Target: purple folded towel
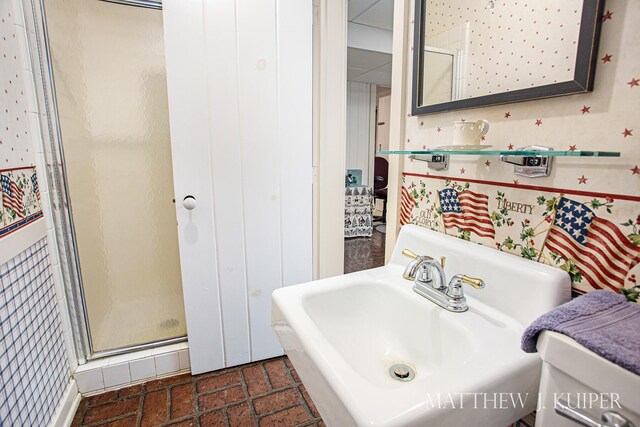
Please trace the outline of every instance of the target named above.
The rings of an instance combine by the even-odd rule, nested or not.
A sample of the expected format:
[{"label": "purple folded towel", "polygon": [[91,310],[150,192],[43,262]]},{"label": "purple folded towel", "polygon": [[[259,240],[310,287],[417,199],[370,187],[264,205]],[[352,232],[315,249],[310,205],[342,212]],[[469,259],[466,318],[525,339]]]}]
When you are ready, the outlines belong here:
[{"label": "purple folded towel", "polygon": [[597,290],[588,293],[560,306],[536,319],[523,333],[521,347],[526,352],[532,353],[537,351],[536,346],[538,334],[544,330],[555,331],[567,335],[588,349],[626,369],[640,375],[640,304],[628,302],[623,295],[604,290]]}]

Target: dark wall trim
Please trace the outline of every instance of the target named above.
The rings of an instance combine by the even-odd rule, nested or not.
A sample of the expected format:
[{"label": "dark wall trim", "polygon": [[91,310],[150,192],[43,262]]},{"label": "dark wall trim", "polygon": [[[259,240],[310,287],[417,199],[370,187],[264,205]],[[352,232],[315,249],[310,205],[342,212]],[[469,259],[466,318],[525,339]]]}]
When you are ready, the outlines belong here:
[{"label": "dark wall trim", "polygon": [[573,80],[530,88],[431,105],[425,106],[419,105],[422,91],[422,79],[424,64],[424,43],[426,7],[426,0],[415,0],[414,39],[412,93],[412,104],[411,113],[415,116],[492,105],[525,101],[574,94],[589,92],[593,91],[596,64],[604,4],[604,0],[584,0],[581,21],[576,59],[575,71]]}]

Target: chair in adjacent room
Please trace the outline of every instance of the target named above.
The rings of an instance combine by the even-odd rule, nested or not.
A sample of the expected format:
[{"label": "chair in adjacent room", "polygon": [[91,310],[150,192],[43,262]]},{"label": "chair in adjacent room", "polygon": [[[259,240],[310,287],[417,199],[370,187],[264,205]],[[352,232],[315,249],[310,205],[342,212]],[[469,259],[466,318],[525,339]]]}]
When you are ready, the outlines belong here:
[{"label": "chair in adjacent room", "polygon": [[374,168],[374,197],[383,201],[383,205],[382,216],[374,218],[377,221],[381,221],[382,223],[386,223],[387,204],[387,193],[388,179],[389,163],[384,157],[375,157]]}]

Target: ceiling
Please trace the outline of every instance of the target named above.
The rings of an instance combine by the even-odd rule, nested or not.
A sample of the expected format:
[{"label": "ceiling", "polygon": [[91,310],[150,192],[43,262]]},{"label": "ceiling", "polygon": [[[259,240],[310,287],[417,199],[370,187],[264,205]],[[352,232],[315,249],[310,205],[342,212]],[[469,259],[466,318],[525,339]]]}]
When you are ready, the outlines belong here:
[{"label": "ceiling", "polygon": [[348,7],[348,20],[351,22],[391,31],[393,28],[393,10],[394,0],[349,0]]},{"label": "ceiling", "polygon": [[[347,58],[347,81],[378,84],[387,86],[391,85],[391,65],[392,55],[374,50],[367,50],[348,47]],[[348,18],[349,22],[388,31],[393,31],[393,12],[394,0],[349,0],[348,7]]]}]

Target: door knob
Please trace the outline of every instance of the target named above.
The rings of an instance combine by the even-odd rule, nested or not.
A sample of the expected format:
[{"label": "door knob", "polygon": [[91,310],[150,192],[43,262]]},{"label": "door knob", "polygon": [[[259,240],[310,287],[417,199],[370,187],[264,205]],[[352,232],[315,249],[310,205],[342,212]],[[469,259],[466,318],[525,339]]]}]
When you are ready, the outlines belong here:
[{"label": "door knob", "polygon": [[196,206],[196,200],[194,196],[188,195],[183,200],[183,207],[188,210],[193,210]]}]

